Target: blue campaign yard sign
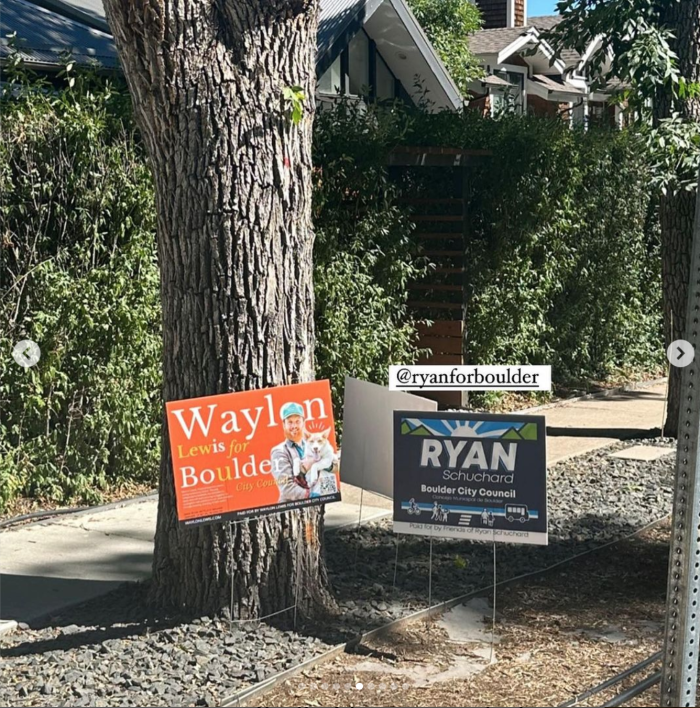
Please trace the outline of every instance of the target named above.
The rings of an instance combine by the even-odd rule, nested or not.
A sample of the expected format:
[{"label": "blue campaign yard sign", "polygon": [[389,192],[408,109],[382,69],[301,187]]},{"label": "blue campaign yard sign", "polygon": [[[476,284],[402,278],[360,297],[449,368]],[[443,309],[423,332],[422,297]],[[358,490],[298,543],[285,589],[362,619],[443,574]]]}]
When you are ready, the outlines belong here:
[{"label": "blue campaign yard sign", "polygon": [[394,532],[463,539],[543,545],[547,544],[546,447],[545,416],[451,412],[394,411]]}]

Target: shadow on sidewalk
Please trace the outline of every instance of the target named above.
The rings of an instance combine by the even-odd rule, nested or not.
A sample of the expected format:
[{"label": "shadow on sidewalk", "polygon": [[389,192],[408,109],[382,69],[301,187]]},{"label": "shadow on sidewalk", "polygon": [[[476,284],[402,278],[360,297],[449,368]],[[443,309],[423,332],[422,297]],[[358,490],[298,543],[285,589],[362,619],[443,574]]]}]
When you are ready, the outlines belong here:
[{"label": "shadow on sidewalk", "polygon": [[[416,536],[400,536],[398,562],[395,567],[397,538],[388,527],[362,527],[360,535],[350,529],[326,538],[329,572],[338,602],[346,604],[351,600],[356,608],[352,621],[348,622],[347,612],[298,626],[299,634],[316,637],[330,644],[340,643],[392,620],[394,616],[374,608],[403,607],[403,613],[428,608],[428,583],[432,586],[432,605],[488,587],[493,580],[493,546],[488,543],[434,539],[431,552],[429,539]],[[32,629],[51,627],[64,629],[54,637],[37,641],[25,641],[2,650],[4,656],[36,655],[82,647],[109,654],[109,640],[142,635],[191,622],[197,616],[153,614],[147,604],[148,585],[143,583],[125,583],[107,594],[32,622]],[[634,532],[636,528],[613,516],[587,516],[580,519],[567,540],[552,538],[548,547],[501,545],[497,551],[497,578],[499,582],[536,572]],[[635,585],[634,596],[641,599],[663,592],[669,546],[663,541],[638,541],[629,553],[636,561],[627,568],[647,567],[648,579]],[[91,587],[91,581],[7,576],[3,578],[3,592],[10,586],[14,593],[30,587],[39,594],[55,583],[63,584],[63,590],[79,592]],[[288,617],[272,624],[281,629],[292,628]],[[561,565],[554,573],[565,573],[576,567]],[[579,601],[573,588],[570,600],[573,606]],[[227,628],[222,624],[221,632],[226,634]],[[506,585],[499,593],[509,592]]]},{"label": "shadow on sidewalk", "polygon": [[580,437],[585,438],[608,438],[620,440],[625,440],[634,438],[645,439],[657,438],[661,436],[661,428],[646,429],[636,428],[602,428],[580,427],[553,427],[547,426],[547,435],[550,436]]}]

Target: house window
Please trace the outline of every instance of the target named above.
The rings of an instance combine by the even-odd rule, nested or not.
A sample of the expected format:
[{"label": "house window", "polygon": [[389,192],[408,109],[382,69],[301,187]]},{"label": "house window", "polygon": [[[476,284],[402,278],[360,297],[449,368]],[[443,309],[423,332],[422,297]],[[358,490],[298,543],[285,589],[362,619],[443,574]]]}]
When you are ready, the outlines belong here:
[{"label": "house window", "polygon": [[392,73],[378,52],[376,53],[376,95],[378,100],[389,100],[395,98],[395,80]]},{"label": "house window", "polygon": [[607,122],[607,118],[605,104],[598,102],[589,102],[589,118],[590,122],[600,125],[605,125]]},{"label": "house window", "polygon": [[390,69],[377,49],[375,44],[364,31],[360,30],[342,51],[333,63],[318,79],[317,90],[319,94],[332,95],[347,94],[357,97],[361,96],[368,101],[390,101],[397,97],[410,104],[412,100]]},{"label": "house window", "polygon": [[574,103],[573,107],[572,116],[573,124],[579,126],[585,126],[587,118],[586,115],[586,109],[585,100],[580,99]]},{"label": "house window", "polygon": [[524,74],[518,72],[514,72],[502,70],[494,71],[494,75],[507,81],[512,87],[505,89],[502,101],[503,106],[510,105],[517,112],[521,113],[523,109],[522,103],[523,85]]},{"label": "house window", "polygon": [[361,30],[352,39],[348,47],[348,54],[349,92],[354,95],[359,95],[370,86],[369,65],[369,40],[365,32]]},{"label": "house window", "polygon": [[323,93],[332,94],[337,94],[341,93],[341,88],[342,84],[341,79],[341,58],[339,55],[329,68],[321,77],[318,82],[318,91]]}]

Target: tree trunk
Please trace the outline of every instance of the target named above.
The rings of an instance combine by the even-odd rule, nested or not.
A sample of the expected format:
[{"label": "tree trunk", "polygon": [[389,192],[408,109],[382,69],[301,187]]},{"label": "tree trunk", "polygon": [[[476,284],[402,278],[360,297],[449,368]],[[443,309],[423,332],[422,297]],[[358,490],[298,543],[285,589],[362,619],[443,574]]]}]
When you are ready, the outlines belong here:
[{"label": "tree trunk", "polygon": [[[154,175],[163,316],[163,372],[165,401],[306,381],[313,378],[313,322],[311,188],[311,150],[315,72],[317,9],[315,0],[192,0],[164,4],[157,0],[104,0]],[[178,526],[169,445],[163,432],[152,594],[155,604],[203,613],[225,612],[229,606],[233,568],[234,616],[255,617],[293,606],[298,591],[301,610],[328,605],[330,597],[322,550],[322,511],[309,509],[234,525],[222,524],[183,529]],[[301,86],[306,97],[301,123],[293,124],[282,94],[284,86]]]},{"label": "tree trunk", "polygon": [[[676,194],[670,193],[660,198],[660,216],[662,236],[662,261],[665,347],[675,340],[685,338],[688,278],[695,209],[695,192],[682,192]],[[663,3],[662,23],[670,28],[676,36],[674,48],[679,58],[680,73],[687,81],[700,82],[700,0]],[[677,437],[681,392],[681,370],[671,365],[668,392],[667,416],[664,425],[664,435]],[[679,100],[672,103],[669,97],[661,95],[655,104],[655,117],[657,121],[669,117],[674,109],[679,111],[683,118],[693,121],[700,121],[700,100],[696,98]]]}]

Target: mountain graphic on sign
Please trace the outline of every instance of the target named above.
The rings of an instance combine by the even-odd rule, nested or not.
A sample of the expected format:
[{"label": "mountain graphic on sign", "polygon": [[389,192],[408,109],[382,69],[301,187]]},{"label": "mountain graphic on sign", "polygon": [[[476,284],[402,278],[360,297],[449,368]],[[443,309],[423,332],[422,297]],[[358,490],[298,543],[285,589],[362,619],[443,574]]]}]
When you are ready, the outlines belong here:
[{"label": "mountain graphic on sign", "polygon": [[502,439],[515,440],[522,440],[521,436],[514,428],[510,428],[502,437]]},{"label": "mountain graphic on sign", "polygon": [[425,427],[421,425],[421,426],[417,427],[410,432],[411,435],[430,436],[434,434],[433,433]]},{"label": "mountain graphic on sign", "polygon": [[529,422],[520,430],[520,434],[523,439],[528,440],[537,440],[537,426],[535,423]]}]

